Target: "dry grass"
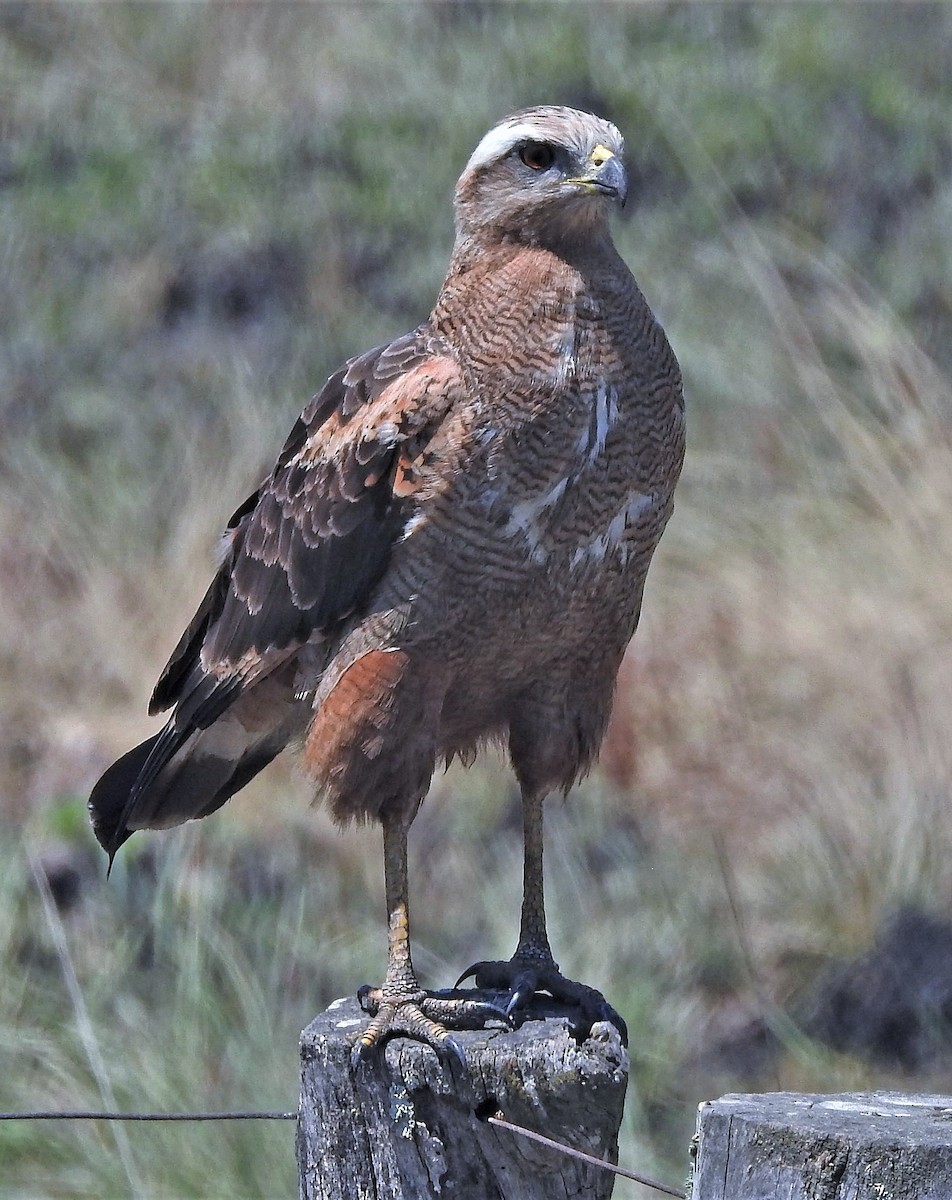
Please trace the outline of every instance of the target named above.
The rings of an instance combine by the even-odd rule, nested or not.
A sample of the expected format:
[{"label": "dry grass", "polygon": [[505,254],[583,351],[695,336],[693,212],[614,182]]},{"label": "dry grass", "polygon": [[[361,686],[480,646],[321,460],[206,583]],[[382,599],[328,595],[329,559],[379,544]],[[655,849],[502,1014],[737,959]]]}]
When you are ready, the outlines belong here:
[{"label": "dry grass", "polygon": [[759,246],[746,265],[774,327],[780,403],[736,429],[735,454],[695,452],[690,459],[681,502],[652,581],[647,620],[635,647],[608,750],[637,742],[631,784],[659,837],[722,839],[738,879],[746,924],[765,975],[801,955],[830,955],[866,945],[883,915],[908,902],[943,911],[952,899],[949,809],[950,752],[947,725],[952,698],[949,539],[952,529],[952,386],[881,300],[841,265],[822,262],[817,248],[775,239],[769,260],[758,262]]}]

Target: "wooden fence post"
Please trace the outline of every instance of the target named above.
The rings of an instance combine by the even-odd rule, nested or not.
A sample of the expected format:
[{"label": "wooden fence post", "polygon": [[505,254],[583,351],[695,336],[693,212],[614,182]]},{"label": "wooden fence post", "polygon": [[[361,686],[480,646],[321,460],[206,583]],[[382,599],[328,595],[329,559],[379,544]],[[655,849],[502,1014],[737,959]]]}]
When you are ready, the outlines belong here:
[{"label": "wooden fence post", "polygon": [[883,1200],[950,1200],[952,1196],[952,1097],[881,1092],[833,1095],[776,1094],[728,1095],[700,1106],[692,1200]]},{"label": "wooden fence post", "polygon": [[378,1057],[352,1070],[348,1037],[367,1020],[353,999],[338,1000],[308,1026],[301,1036],[302,1082],[297,1149],[301,1200],[352,1200],[356,1197],[395,1200],[548,1200],[555,1195],[577,1200],[608,1200],[615,1179],[611,1172],[588,1165],[485,1122],[499,1110],[506,1119],[615,1163],[629,1063],[615,1028],[602,1024],[580,1045],[572,1038],[564,1008],[539,1000],[545,1019],[527,1021],[517,1030],[497,1028],[458,1034],[466,1050],[467,1068],[440,1060],[430,1048],[405,1038],[392,1038]]}]

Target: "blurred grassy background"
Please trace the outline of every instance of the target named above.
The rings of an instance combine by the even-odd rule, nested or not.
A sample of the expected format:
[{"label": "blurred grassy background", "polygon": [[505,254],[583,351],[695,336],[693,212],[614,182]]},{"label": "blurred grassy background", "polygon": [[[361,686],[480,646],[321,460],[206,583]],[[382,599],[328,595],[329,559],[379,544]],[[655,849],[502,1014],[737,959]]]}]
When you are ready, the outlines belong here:
[{"label": "blurred grassy background", "polygon": [[[210,822],[129,843],[108,885],[85,820],[84,796],[110,758],[152,729],[144,708],[153,680],[207,584],[216,530],[267,466],[304,401],[343,358],[410,328],[428,313],[450,252],[452,183],[482,132],[508,109],[534,102],[570,102],[613,118],[627,136],[635,199],[616,239],[680,353],[690,405],[690,449],[676,515],[660,549],[601,768],[565,805],[551,804],[548,894],[556,953],[567,972],[602,987],[631,1025],[633,1067],[621,1161],[677,1180],[698,1101],[735,1088],[835,1089],[881,1085],[952,1090],[948,1003],[896,1017],[895,1034],[918,1022],[926,1052],[895,1053],[895,1038],[819,1037],[815,1008],[839,964],[866,953],[889,915],[916,908],[945,917],[951,902],[952,660],[952,9],[942,5],[499,5],[463,0],[419,5],[163,4],[2,4],[0,30],[0,1107],[294,1108],[297,1031],[332,999],[383,972],[382,874],[374,831],[336,835],[284,760]],[[286,1126],[61,1127],[0,1126],[1,1196],[293,1196],[293,1142]],[[512,782],[499,760],[439,778],[412,834],[416,957],[426,981],[443,986],[473,958],[511,953],[518,919],[520,843]]]}]

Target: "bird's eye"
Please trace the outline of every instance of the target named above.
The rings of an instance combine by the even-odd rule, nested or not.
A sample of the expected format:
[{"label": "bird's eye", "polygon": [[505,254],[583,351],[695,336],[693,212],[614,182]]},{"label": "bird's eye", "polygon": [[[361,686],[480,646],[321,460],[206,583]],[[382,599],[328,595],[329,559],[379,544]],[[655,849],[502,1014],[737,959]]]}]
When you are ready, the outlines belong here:
[{"label": "bird's eye", "polygon": [[519,148],[519,157],[524,164],[535,171],[545,171],[552,165],[555,159],[555,153],[550,145],[539,142],[528,142]]}]

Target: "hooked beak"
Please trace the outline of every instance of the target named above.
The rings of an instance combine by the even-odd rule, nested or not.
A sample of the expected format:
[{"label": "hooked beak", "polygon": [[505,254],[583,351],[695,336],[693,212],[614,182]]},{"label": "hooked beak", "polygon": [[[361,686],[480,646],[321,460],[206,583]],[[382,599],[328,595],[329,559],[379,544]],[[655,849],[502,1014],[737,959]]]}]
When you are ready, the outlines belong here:
[{"label": "hooked beak", "polygon": [[585,174],[569,181],[591,192],[597,192],[616,200],[623,207],[626,200],[628,188],[628,177],[623,163],[614,153],[603,146],[598,145],[589,158]]},{"label": "hooked beak", "polygon": [[623,208],[626,201],[628,188],[628,179],[626,170],[621,160],[615,156],[611,156],[595,169],[591,177],[596,190],[615,198]]}]

